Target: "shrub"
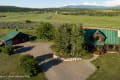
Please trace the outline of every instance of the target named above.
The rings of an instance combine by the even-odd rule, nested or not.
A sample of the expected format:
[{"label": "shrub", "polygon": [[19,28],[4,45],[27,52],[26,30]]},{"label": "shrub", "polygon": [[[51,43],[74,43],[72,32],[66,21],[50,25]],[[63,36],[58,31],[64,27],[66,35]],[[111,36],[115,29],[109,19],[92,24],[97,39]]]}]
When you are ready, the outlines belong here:
[{"label": "shrub", "polygon": [[25,20],[24,23],[26,24],[27,23],[31,23],[33,21],[27,20]]},{"label": "shrub", "polygon": [[120,42],[118,46],[119,50],[119,55],[120,53]]},{"label": "shrub", "polygon": [[0,46],[0,54],[2,52],[2,48]]},{"label": "shrub", "polygon": [[20,65],[26,74],[30,76],[33,76],[37,74],[39,70],[38,65],[38,61],[37,61],[32,57],[34,56],[28,55],[24,55],[20,57]]},{"label": "shrub", "polygon": [[86,55],[87,51],[85,50],[81,50],[80,54],[81,52],[80,56],[82,56]]},{"label": "shrub", "polygon": [[53,40],[54,38],[55,29],[51,23],[40,23],[40,24],[36,30],[36,35],[38,39],[45,40]]},{"label": "shrub", "polygon": [[25,61],[29,59],[33,59],[33,56],[31,55],[25,55],[20,57],[20,62],[21,64]]},{"label": "shrub", "polygon": [[10,45],[9,46],[5,46],[1,48],[1,52],[5,54],[11,55],[14,54],[14,47]]}]

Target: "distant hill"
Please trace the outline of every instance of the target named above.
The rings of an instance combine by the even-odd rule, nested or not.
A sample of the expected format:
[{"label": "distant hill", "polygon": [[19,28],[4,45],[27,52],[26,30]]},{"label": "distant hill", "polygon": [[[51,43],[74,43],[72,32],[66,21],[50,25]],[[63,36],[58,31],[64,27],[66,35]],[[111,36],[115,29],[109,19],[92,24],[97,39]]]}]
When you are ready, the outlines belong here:
[{"label": "distant hill", "polygon": [[120,5],[116,6],[111,8],[120,9]]},{"label": "distant hill", "polygon": [[62,7],[65,8],[110,8],[108,7],[102,6],[98,6],[86,5],[70,5]]},{"label": "distant hill", "polygon": [[[66,6],[58,8],[41,8],[43,9],[39,8],[26,8],[22,7],[10,6],[0,6],[0,12],[24,12],[37,11],[46,12],[50,12],[63,11],[67,11],[65,10],[69,11],[67,10],[72,11],[70,10],[74,11],[75,10],[75,11],[79,9],[84,10],[85,10],[88,9],[86,10],[94,8],[101,9],[102,7],[102,9],[106,8],[104,9],[108,8],[107,9],[111,8],[115,9],[113,8],[118,9],[120,9],[120,6],[112,7],[96,6],[88,5],[69,5],[67,6]],[[60,9],[62,8],[67,8],[65,9]],[[69,8],[73,8],[73,9],[69,9]],[[74,9],[75,7],[76,9]],[[85,8],[86,8],[87,9],[85,9]]]},{"label": "distant hill", "polygon": [[25,12],[38,11],[38,13],[43,13],[50,12],[63,11],[71,11],[84,10],[89,10],[87,9],[81,9],[83,8],[79,9],[80,8],[72,9],[68,8],[64,9],[58,8],[26,8],[22,7],[10,6],[0,6],[0,12]]},{"label": "distant hill", "polygon": [[8,11],[13,12],[19,12],[24,11],[22,12],[34,11],[41,10],[39,9],[29,8],[25,8],[13,6],[0,6],[0,12],[10,12]]}]

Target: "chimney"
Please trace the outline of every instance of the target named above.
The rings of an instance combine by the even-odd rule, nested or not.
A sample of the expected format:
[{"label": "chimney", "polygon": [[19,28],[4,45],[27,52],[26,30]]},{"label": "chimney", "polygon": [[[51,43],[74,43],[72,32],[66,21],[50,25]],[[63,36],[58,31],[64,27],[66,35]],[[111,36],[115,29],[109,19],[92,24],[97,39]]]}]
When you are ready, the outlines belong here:
[{"label": "chimney", "polygon": [[118,36],[120,39],[120,28],[118,31]]}]

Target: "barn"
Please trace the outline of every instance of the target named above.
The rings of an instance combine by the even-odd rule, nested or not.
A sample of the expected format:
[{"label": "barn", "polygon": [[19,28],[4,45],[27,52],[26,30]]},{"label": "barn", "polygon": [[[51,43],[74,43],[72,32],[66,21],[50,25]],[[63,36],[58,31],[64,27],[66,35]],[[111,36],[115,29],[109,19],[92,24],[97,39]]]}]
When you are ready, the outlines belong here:
[{"label": "barn", "polygon": [[87,47],[87,49],[91,50],[92,51],[100,50],[98,51],[102,52],[118,52],[119,51],[120,37],[120,30],[115,30],[101,29],[85,29],[85,39]]},{"label": "barn", "polygon": [[29,40],[29,36],[28,35],[18,31],[14,30],[8,33],[8,34],[3,37],[0,38],[0,46],[9,45],[13,45],[25,42]]}]

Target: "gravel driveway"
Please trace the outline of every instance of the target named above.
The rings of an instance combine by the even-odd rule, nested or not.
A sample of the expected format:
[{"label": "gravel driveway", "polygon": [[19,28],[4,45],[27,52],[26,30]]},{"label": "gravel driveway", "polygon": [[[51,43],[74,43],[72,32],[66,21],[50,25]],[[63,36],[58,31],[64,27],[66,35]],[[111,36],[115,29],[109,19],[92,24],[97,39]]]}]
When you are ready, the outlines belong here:
[{"label": "gravel driveway", "polygon": [[53,53],[51,49],[49,47],[53,44],[51,43],[43,43],[45,42],[37,43],[32,43],[28,42],[26,43],[25,43],[17,45],[18,49],[17,47],[17,52],[21,54],[30,54],[34,56],[40,63],[41,68],[42,68],[45,73],[47,79],[50,80],[86,80],[90,75],[94,73],[95,69],[95,68],[92,64],[87,61],[71,62],[62,62],[58,60],[53,59],[52,57],[52,53]]}]

